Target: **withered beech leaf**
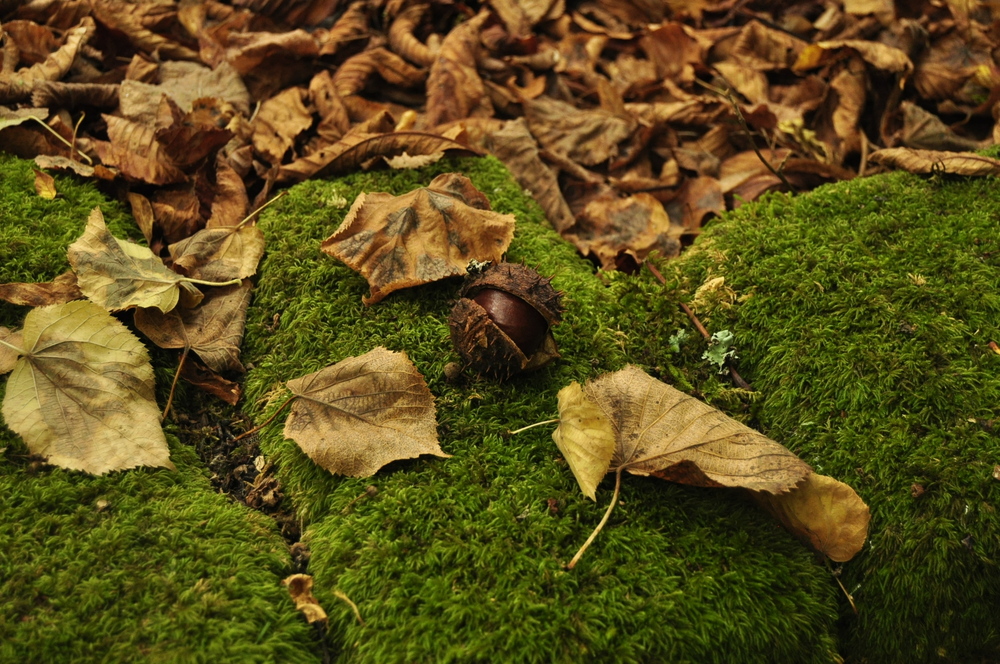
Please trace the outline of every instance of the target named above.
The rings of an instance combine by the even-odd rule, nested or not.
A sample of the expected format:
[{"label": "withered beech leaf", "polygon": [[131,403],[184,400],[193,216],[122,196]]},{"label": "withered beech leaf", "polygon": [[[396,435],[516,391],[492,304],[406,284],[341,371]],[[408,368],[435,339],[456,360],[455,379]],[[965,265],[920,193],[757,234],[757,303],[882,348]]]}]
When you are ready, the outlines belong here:
[{"label": "withered beech leaf", "polygon": [[322,245],[323,251],[339,259],[366,278],[371,290],[370,296],[362,300],[367,304],[376,303],[395,290],[415,286],[450,277],[464,275],[470,260],[498,262],[513,238],[515,216],[491,211],[487,199],[463,175],[448,173],[437,176],[428,186],[398,197],[378,192],[358,196],[341,225]]},{"label": "withered beech leaf", "polygon": [[261,231],[254,225],[245,224],[240,226],[206,228],[179,242],[169,245],[168,249],[176,267],[183,268],[187,275],[199,279],[210,281],[225,281],[249,277],[256,273],[257,266],[264,252],[265,240]]},{"label": "withered beech leaf", "polygon": [[159,258],[147,248],[131,242],[115,238],[106,227],[100,208],[96,208],[91,212],[84,234],[68,248],[68,259],[76,274],[80,290],[90,299],[113,312],[132,307],[156,307],[165,312],[172,310],[178,303],[182,288],[193,307],[203,295],[180,275],[168,269]]},{"label": "withered beech leaf", "polygon": [[911,173],[924,174],[937,173],[970,176],[1000,175],[1000,160],[970,153],[924,150],[905,148],[887,148],[872,152],[869,156],[869,160],[887,167],[900,169]]},{"label": "withered beech leaf", "polygon": [[611,470],[623,469],[638,475],[652,475],[688,484],[712,487],[737,487],[776,493],[789,491],[810,472],[810,467],[781,445],[725,415],[720,411],[650,376],[637,367],[631,365],[619,371],[602,375],[586,383],[582,392],[611,423],[617,444],[610,465]]},{"label": "withered beech leaf", "polygon": [[565,102],[546,97],[524,102],[525,114],[531,132],[542,146],[586,166],[596,165],[618,155],[620,143],[631,136],[638,123],[632,116],[617,115],[601,109],[582,110]]},{"label": "withered beech leaf", "polygon": [[209,368],[216,372],[231,371],[243,372],[244,368],[239,359],[239,353],[245,326],[246,313],[250,298],[251,286],[249,279],[240,284],[209,290],[200,305],[192,309],[176,308],[167,313],[151,308],[138,309],[135,313],[134,320],[136,327],[160,348],[186,348],[193,350]]},{"label": "withered beech leaf", "polygon": [[384,465],[396,460],[412,458],[425,454],[448,457],[441,449],[437,438],[434,399],[421,375],[405,354],[378,347],[364,355],[348,358],[312,374],[288,381],[287,386],[296,397],[284,428],[284,435],[293,440],[317,464],[333,473],[357,477],[369,477]]},{"label": "withered beech leaf", "polygon": [[36,283],[22,283],[16,282],[0,284],[0,299],[17,305],[34,307],[64,303],[84,297],[77,284],[76,275],[71,271],[67,271],[50,282]]},{"label": "withered beech leaf", "polygon": [[828,476],[810,473],[802,483],[787,493],[775,495],[754,491],[754,498],[761,506],[773,515],[791,532],[836,562],[844,562],[854,557],[862,548],[867,536],[870,515],[869,508],[849,485]]},{"label": "withered beech leaf", "polygon": [[287,577],[282,581],[282,585],[286,586],[297,610],[299,610],[310,624],[318,622],[325,623],[328,617],[325,611],[312,593],[313,576],[304,574],[294,574]]},{"label": "withered beech leaf", "polygon": [[5,327],[0,326],[0,375],[11,372],[15,366],[18,358],[21,354],[21,348],[23,341],[21,331],[12,331]]},{"label": "withered beech leaf", "polygon": [[23,437],[29,449],[56,466],[98,474],[140,466],[172,467],[165,437],[159,423],[159,410],[155,402],[153,370],[145,347],[128,329],[98,305],[86,300],[33,309],[26,317],[23,332],[23,354],[16,364],[8,381],[2,408],[3,417],[10,428]]}]

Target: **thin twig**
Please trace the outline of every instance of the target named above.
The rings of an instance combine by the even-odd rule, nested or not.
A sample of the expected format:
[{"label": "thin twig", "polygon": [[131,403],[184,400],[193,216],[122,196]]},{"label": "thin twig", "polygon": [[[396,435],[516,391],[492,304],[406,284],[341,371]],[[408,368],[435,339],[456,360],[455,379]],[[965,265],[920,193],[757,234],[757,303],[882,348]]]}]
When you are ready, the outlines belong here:
[{"label": "thin twig", "polygon": [[278,416],[280,412],[288,406],[294,399],[298,398],[299,395],[293,395],[282,404],[266,421],[254,428],[234,438],[231,442],[236,442],[253,434],[258,432],[269,424]]},{"label": "thin twig", "polygon": [[346,594],[339,590],[334,590],[333,593],[334,596],[348,604],[352,610],[359,624],[364,628],[365,623],[361,616],[357,606]]},{"label": "thin twig", "polygon": [[859,612],[851,594],[847,590],[841,581],[838,574],[833,569],[828,558],[826,560],[826,564],[828,569],[847,599],[854,613],[857,615]]},{"label": "thin twig", "polygon": [[249,214],[240,222],[236,226],[237,229],[241,228],[252,220],[262,211],[267,207],[284,197],[288,192],[288,190],[284,190],[254,210]]},{"label": "thin twig", "polygon": [[191,348],[187,346],[183,350],[172,383],[167,402],[163,410],[161,417],[161,421],[166,419],[174,397],[176,386],[186,359]]},{"label": "thin twig", "polygon": [[618,501],[618,497],[620,492],[621,476],[623,468],[619,468],[616,472],[616,480],[614,492],[610,504],[601,521],[572,559],[567,565],[567,569],[573,569],[589,546],[606,524],[609,519],[611,513]]}]

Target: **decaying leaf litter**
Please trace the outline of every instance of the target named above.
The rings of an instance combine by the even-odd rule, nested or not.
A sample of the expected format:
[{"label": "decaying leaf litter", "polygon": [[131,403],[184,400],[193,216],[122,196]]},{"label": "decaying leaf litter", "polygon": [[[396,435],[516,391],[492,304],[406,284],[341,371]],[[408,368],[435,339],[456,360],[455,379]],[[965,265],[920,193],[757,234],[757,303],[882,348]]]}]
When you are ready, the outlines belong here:
[{"label": "decaying leaf litter", "polygon": [[[124,298],[111,284],[78,277],[79,289],[109,309],[194,307],[202,294],[190,282],[234,282],[253,276],[264,247],[247,213],[270,199],[277,185],[374,166],[400,168],[428,163],[448,152],[492,152],[501,158],[542,205],[555,229],[605,268],[634,269],[651,252],[674,256],[710,216],[774,189],[806,190],[820,183],[874,172],[881,164],[923,172],[996,174],[996,161],[951,152],[990,145],[998,132],[992,114],[998,80],[989,29],[995,7],[974,3],[896,7],[892,3],[792,4],[779,12],[738,0],[653,6],[605,1],[528,7],[501,0],[482,6],[380,2],[225,5],[221,3],[134,5],[108,0],[68,4],[43,0],[22,5],[3,18],[5,49],[0,94],[5,105],[0,146],[50,168],[122,184],[150,249],[149,255],[102,235],[95,222],[90,238],[115,248],[119,263],[143,263],[149,271],[127,277],[160,285],[137,300]],[[13,301],[38,305],[70,301],[78,295],[65,281],[48,285],[6,284],[0,288]],[[21,348],[8,330],[0,366],[11,365],[10,348],[17,348],[16,373],[39,365],[37,348]],[[230,343],[227,362],[203,368],[212,384],[219,368],[237,368]],[[74,268],[95,251],[76,244]],[[185,338],[180,347],[198,352],[197,343]]]}]

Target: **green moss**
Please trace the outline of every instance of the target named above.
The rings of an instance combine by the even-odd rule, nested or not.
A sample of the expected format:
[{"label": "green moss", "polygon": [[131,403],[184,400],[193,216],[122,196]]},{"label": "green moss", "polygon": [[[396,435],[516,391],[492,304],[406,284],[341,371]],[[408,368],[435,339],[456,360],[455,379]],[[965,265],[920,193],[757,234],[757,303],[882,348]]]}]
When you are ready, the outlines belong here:
[{"label": "green moss", "polygon": [[[843,652],[851,661],[884,662],[947,661],[995,661],[1000,655],[1000,570],[996,567],[1000,554],[1000,483],[991,475],[1000,455],[997,432],[1000,397],[1000,357],[988,344],[1000,340],[1000,193],[996,179],[954,180],[895,174],[825,187],[803,197],[774,196],[740,210],[711,227],[685,261],[664,268],[673,279],[671,299],[712,277],[722,276],[743,300],[732,309],[718,308],[709,316],[713,329],[730,328],[736,334],[740,370],[761,395],[753,410],[756,427],[792,448],[818,470],[852,484],[872,509],[871,536],[861,556],[844,566],[843,580],[858,604],[857,616],[842,606]],[[648,280],[622,280],[652,293]]]},{"label": "green moss", "polygon": [[[278,581],[291,567],[287,551],[271,520],[232,503],[214,491],[194,451],[171,434],[168,439],[177,471],[140,469],[98,477],[32,465],[24,443],[0,422],[0,494],[4,495],[0,531],[0,662],[311,662],[319,659],[312,637]],[[30,164],[3,157],[0,163],[0,282],[46,280],[68,269],[66,247],[82,233],[90,209],[100,204],[112,231],[119,237],[138,234],[124,210],[87,185],[68,178],[56,178],[60,197],[49,202],[34,195]],[[28,309],[0,303],[0,326],[19,327]],[[4,392],[4,381],[0,379],[0,400]]]},{"label": "green moss", "polygon": [[[398,461],[368,480],[335,477],[314,465],[274,424],[262,437],[262,448],[278,462],[282,482],[306,525],[316,594],[330,614],[330,642],[340,661],[376,662],[447,661],[573,662],[577,661],[826,662],[835,660],[836,585],[806,549],[736,495],[629,477],[611,523],[573,572],[562,568],[600,519],[605,506],[584,499],[544,427],[510,437],[507,430],[555,416],[558,388],[638,360],[656,374],[694,380],[720,399],[730,396],[711,372],[683,372],[666,355],[633,357],[630,351],[661,322],[649,320],[652,302],[628,289],[604,287],[587,262],[539,222],[542,217],[496,160],[448,161],[418,172],[357,174],[334,182],[303,182],[260,220],[269,245],[249,317],[245,358],[255,365],[246,382],[247,410],[259,420],[274,410],[285,395],[283,382],[380,345],[407,352],[436,394],[441,445],[454,458]],[[337,227],[355,196],[364,190],[403,193],[450,169],[467,174],[499,211],[515,213],[519,225],[508,258],[540,267],[568,297],[566,321],[554,331],[564,359],[547,369],[502,385],[475,378],[458,385],[444,381],[443,364],[458,359],[451,347],[445,320],[458,283],[441,283],[399,292],[367,309],[360,302],[369,289],[362,278],[319,251],[319,243]],[[380,490],[343,513],[370,481]],[[333,592],[340,591],[357,604],[365,626]],[[606,483],[598,498],[607,502],[611,491]],[[678,326],[681,319],[672,312],[664,319]]]}]

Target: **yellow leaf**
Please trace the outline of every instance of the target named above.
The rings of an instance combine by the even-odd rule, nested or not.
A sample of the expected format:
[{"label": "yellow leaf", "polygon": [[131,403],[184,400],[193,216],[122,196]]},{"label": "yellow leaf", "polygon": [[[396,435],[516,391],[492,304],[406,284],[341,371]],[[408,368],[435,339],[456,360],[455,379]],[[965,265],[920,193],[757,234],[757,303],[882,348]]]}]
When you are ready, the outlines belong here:
[{"label": "yellow leaf", "polygon": [[57,466],[98,474],[140,466],[172,467],[165,437],[159,423],[159,410],[155,401],[153,372],[145,347],[126,327],[93,302],[80,300],[63,304],[33,309],[26,317],[22,334],[23,353],[9,378],[2,407],[2,414],[8,426],[23,437],[29,449]]},{"label": "yellow leaf", "polygon": [[54,199],[57,195],[54,178],[50,175],[37,169],[33,169],[35,176],[34,184],[37,194],[42,198],[50,200]]},{"label": "yellow leaf", "polygon": [[608,470],[615,448],[615,438],[611,423],[596,405],[585,396],[579,383],[575,381],[558,392],[559,425],[551,436],[565,458],[585,495],[596,502],[596,488]]}]

